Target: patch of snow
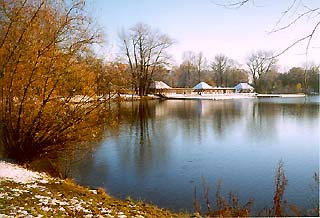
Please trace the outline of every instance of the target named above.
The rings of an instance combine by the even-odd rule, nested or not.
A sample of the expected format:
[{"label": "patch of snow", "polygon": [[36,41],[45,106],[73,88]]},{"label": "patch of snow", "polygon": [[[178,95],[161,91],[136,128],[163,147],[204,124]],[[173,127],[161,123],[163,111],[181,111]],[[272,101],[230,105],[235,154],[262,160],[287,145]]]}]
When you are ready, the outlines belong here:
[{"label": "patch of snow", "polygon": [[113,211],[105,208],[101,208],[100,212],[103,213],[111,213]]},{"label": "patch of snow", "polygon": [[28,189],[36,189],[45,190],[45,187],[44,186],[40,186],[37,184],[27,184],[26,187]]},{"label": "patch of snow", "polygon": [[41,207],[41,211],[42,210],[47,212],[53,210],[51,208],[46,206],[47,207]]},{"label": "patch of snow", "polygon": [[8,194],[6,193],[0,193],[0,198],[7,198],[8,196]]},{"label": "patch of snow", "polygon": [[64,201],[60,201],[58,202],[60,206],[64,206],[69,204],[68,203]]},{"label": "patch of snow", "polygon": [[121,218],[126,218],[127,216],[122,212],[118,212],[118,217]]},{"label": "patch of snow", "polygon": [[10,180],[18,183],[22,183],[26,184],[27,183],[31,183],[37,181],[43,183],[47,183],[49,178],[46,174],[42,173],[34,172],[23,168],[17,165],[9,163],[2,161],[0,161],[0,181],[6,180]]},{"label": "patch of snow", "polygon": [[71,203],[74,204],[78,204],[79,202],[76,197],[74,197],[71,199]]},{"label": "patch of snow", "polygon": [[23,211],[24,207],[21,211],[21,209],[17,211],[19,213],[23,215],[28,215],[28,212],[24,210]]},{"label": "patch of snow", "polygon": [[168,98],[173,99],[189,99],[196,100],[194,99],[201,100],[220,100],[237,99],[256,98],[256,97],[255,93],[239,93],[221,94],[208,94],[204,93],[201,95],[195,93],[189,94],[179,94],[167,93],[169,94],[165,94]]},{"label": "patch of snow", "polygon": [[91,193],[96,195],[97,194],[97,190],[90,190]]}]

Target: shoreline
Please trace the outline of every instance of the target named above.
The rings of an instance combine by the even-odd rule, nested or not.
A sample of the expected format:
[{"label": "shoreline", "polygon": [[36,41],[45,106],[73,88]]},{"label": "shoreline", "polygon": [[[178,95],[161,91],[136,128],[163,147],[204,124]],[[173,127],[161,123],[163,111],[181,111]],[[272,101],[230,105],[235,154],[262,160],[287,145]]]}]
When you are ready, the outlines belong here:
[{"label": "shoreline", "polygon": [[249,99],[256,98],[256,97],[255,93],[246,94],[248,93],[244,94],[200,94],[202,95],[196,94],[174,94],[165,96],[164,99],[168,99],[168,100],[172,99],[179,100],[219,100],[238,99]]},{"label": "shoreline", "polygon": [[189,217],[193,215],[182,213],[175,213],[167,209],[159,208],[154,205],[145,203],[141,201],[136,202],[129,197],[125,200],[119,200],[107,194],[103,188],[91,189],[78,184],[72,180],[66,179],[65,180],[49,176],[45,173],[41,173],[29,170],[19,165],[10,163],[0,159],[0,217],[92,217],[122,217],[120,218],[133,217],[141,218],[148,217]]},{"label": "shoreline", "polygon": [[[216,94],[207,94],[203,93],[199,94],[198,93],[186,94],[176,94],[170,93],[164,94],[161,93],[157,94],[149,94],[146,96],[141,96],[134,94],[135,95],[129,94],[120,94],[118,95],[114,94],[106,98],[100,97],[100,101],[106,101],[107,98],[114,99],[119,99],[127,101],[151,100],[163,99],[164,100],[173,100],[171,99],[178,100],[218,100],[241,99],[265,98],[295,98],[306,97],[307,95],[301,93],[293,94],[269,94],[247,93],[238,93]],[[88,103],[94,100],[87,96],[76,96],[70,100],[71,103]]]},{"label": "shoreline", "polygon": [[306,95],[304,94],[268,94],[248,93],[234,93],[230,94],[200,94],[202,95],[196,94],[173,94],[165,95],[161,94],[159,98],[163,99],[174,100],[219,100],[240,99],[246,99],[267,98],[297,98],[306,97]]}]

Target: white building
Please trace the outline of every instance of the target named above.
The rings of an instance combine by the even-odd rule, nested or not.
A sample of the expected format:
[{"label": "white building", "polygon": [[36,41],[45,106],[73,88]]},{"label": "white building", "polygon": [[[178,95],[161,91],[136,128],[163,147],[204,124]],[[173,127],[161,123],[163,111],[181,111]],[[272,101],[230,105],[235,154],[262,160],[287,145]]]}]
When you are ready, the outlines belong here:
[{"label": "white building", "polygon": [[254,90],[254,88],[247,83],[240,83],[233,88],[235,88],[237,93],[252,93]]}]

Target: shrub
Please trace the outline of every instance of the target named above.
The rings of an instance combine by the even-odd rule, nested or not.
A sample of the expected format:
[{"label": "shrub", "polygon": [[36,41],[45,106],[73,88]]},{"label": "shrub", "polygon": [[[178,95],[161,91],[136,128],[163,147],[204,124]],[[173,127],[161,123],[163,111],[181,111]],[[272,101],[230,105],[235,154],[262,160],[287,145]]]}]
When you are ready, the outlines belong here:
[{"label": "shrub", "polygon": [[0,94],[0,120],[3,145],[9,156],[21,162],[29,162],[40,157],[53,155],[55,153],[76,150],[79,141],[97,138],[101,132],[102,118],[107,113],[100,100],[96,95],[96,73],[91,63],[86,61],[90,55],[90,46],[100,40],[100,34],[93,26],[90,19],[84,12],[84,0],[71,1],[55,0],[51,1],[43,0],[7,0],[1,1],[0,12]]}]

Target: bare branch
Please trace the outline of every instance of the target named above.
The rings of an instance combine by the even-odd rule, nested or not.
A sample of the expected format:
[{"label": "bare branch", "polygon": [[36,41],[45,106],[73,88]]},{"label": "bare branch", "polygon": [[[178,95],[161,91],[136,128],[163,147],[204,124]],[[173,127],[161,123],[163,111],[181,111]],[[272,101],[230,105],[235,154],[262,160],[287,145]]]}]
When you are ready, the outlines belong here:
[{"label": "bare branch", "polygon": [[307,45],[306,48],[306,52],[305,54],[307,55],[310,45],[312,39],[315,33],[320,25],[320,20],[315,26],[309,35],[303,37],[298,39],[298,40],[295,41],[287,47],[280,52],[275,55],[269,58],[276,58],[280,56],[289,50],[296,45],[308,39]]},{"label": "bare branch", "polygon": [[223,4],[215,2],[216,1],[210,1],[214,4],[218,6],[222,6],[230,9],[237,9],[241,7],[251,1],[253,0],[241,0],[239,1],[228,3],[223,3]]},{"label": "bare branch", "polygon": [[311,14],[316,11],[320,10],[320,8],[317,8],[310,10],[303,13],[298,16],[291,22],[286,25],[279,28],[273,30],[268,33],[273,33],[281,31],[288,28],[293,25],[298,21],[305,16],[309,14]]}]

